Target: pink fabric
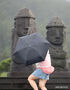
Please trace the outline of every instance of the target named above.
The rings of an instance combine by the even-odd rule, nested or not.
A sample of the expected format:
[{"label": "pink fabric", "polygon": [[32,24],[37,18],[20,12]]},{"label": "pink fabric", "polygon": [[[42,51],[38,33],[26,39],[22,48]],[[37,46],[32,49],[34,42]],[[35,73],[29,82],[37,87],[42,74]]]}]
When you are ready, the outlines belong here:
[{"label": "pink fabric", "polygon": [[48,67],[52,66],[51,65],[51,60],[49,52],[48,52],[44,61],[42,61],[41,66]]},{"label": "pink fabric", "polygon": [[37,63],[36,64],[36,68],[46,67],[50,67],[51,65],[51,57],[50,59],[49,49],[48,51],[44,61]]},{"label": "pink fabric", "polygon": [[44,73],[49,74],[53,73],[54,71],[54,67],[53,66],[41,68],[42,69]]},{"label": "pink fabric", "polygon": [[51,74],[54,70],[54,68],[51,64],[51,60],[49,52],[49,49],[48,51],[44,61],[40,62],[36,64],[36,67],[42,69],[44,73]]}]

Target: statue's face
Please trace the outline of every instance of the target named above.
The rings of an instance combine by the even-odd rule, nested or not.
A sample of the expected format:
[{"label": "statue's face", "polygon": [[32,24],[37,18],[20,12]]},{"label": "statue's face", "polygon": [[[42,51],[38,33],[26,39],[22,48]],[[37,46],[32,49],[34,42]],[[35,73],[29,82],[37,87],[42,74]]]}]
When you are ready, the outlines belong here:
[{"label": "statue's face", "polygon": [[47,32],[47,38],[50,43],[57,45],[61,45],[63,42],[64,35],[63,34],[63,28],[59,27],[58,28],[56,27],[51,27],[53,28],[49,28]]},{"label": "statue's face", "polygon": [[29,19],[31,18],[18,18],[17,20],[16,18],[15,27],[17,31],[17,34],[20,36],[26,35],[28,31],[29,25]]},{"label": "statue's face", "polygon": [[20,37],[27,34],[29,27],[33,27],[35,24],[35,20],[31,18],[18,18],[17,20],[16,18],[15,27],[17,31],[18,36]]}]

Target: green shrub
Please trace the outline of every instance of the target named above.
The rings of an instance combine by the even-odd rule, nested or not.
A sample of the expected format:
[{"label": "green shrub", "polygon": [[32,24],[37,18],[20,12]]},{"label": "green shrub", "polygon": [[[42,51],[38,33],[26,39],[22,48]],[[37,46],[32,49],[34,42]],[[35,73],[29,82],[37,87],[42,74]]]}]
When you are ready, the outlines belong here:
[{"label": "green shrub", "polygon": [[8,58],[0,62],[0,73],[4,72],[8,72],[10,69],[11,58]]},{"label": "green shrub", "polygon": [[8,72],[4,72],[2,73],[1,73],[0,77],[7,77]]}]

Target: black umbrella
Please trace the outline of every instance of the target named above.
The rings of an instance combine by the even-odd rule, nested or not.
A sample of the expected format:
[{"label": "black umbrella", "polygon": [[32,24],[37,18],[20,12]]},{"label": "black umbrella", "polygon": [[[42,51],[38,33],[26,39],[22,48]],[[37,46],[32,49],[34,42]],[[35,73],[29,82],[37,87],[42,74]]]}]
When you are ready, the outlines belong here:
[{"label": "black umbrella", "polygon": [[49,48],[50,44],[47,40],[44,39],[41,35],[37,33],[33,33],[33,34],[21,37],[20,37],[18,41],[13,55],[17,58],[14,60],[14,62],[19,63],[24,63],[26,65],[30,65],[35,63],[40,62],[44,60],[47,52]]}]

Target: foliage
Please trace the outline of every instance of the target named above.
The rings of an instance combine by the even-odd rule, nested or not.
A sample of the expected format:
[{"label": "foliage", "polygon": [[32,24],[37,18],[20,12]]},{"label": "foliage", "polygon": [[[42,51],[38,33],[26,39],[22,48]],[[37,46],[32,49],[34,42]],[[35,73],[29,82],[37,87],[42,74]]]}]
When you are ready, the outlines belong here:
[{"label": "foliage", "polygon": [[4,72],[8,72],[10,69],[11,58],[8,58],[0,62],[0,73]]},{"label": "foliage", "polygon": [[2,72],[4,73],[1,73],[0,77],[7,77],[8,72],[7,74],[7,72]]}]

